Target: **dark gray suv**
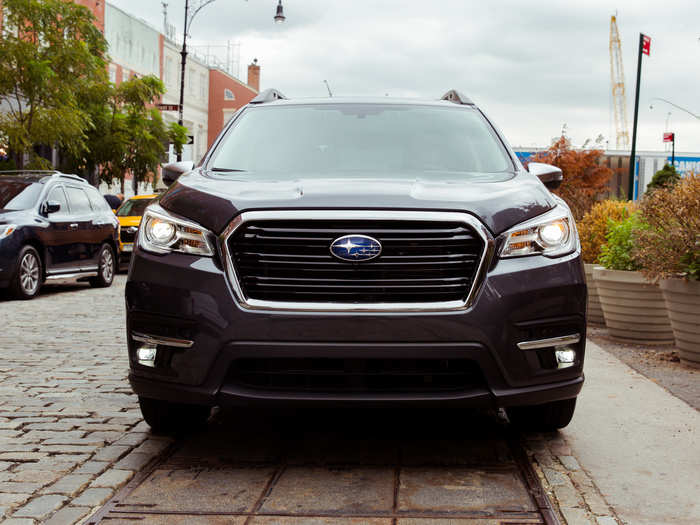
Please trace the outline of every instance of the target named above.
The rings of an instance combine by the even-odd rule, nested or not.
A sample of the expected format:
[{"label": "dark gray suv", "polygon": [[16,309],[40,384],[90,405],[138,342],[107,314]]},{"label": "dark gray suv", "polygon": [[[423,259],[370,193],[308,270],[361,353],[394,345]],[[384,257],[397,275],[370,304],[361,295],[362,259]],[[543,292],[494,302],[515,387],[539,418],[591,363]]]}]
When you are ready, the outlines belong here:
[{"label": "dark gray suv", "polygon": [[145,211],[133,255],[126,291],[130,379],[145,418],[154,429],[165,430],[204,421],[213,405],[272,404],[398,405],[402,404],[504,407],[513,423],[543,429],[563,428],[570,421],[583,380],[586,291],[576,227],[566,203],[548,191],[562,182],[560,169],[532,162],[526,172],[505,140],[480,109],[460,93],[451,90],[440,101],[408,101],[386,98],[289,100],[269,89],[239,111],[229,122],[197,168],[182,162],[163,169],[170,189]]}]

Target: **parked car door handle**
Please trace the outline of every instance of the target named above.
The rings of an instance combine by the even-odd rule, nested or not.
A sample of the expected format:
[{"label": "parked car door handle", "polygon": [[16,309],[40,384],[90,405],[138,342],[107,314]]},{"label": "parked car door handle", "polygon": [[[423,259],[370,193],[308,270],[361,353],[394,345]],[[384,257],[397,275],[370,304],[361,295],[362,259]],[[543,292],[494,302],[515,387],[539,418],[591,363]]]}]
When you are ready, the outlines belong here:
[{"label": "parked car door handle", "polygon": [[71,223],[70,226],[71,229],[75,229],[78,228],[78,223]]}]

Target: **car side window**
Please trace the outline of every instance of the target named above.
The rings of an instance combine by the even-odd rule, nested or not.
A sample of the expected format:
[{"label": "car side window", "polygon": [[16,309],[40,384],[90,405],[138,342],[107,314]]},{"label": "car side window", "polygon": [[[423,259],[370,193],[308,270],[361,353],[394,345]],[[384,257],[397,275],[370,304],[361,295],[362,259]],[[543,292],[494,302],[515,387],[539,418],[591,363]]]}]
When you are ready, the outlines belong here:
[{"label": "car side window", "polygon": [[91,187],[86,189],[93,211],[111,212],[109,205],[101,194],[95,189],[95,188]]},{"label": "car side window", "polygon": [[46,200],[56,202],[60,204],[60,210],[49,215],[53,218],[56,218],[69,215],[70,214],[70,210],[66,196],[63,187],[57,186],[51,189]]},{"label": "car side window", "polygon": [[86,215],[91,214],[92,210],[87,194],[83,189],[75,187],[67,186],[66,191],[70,205],[71,210],[73,215]]}]

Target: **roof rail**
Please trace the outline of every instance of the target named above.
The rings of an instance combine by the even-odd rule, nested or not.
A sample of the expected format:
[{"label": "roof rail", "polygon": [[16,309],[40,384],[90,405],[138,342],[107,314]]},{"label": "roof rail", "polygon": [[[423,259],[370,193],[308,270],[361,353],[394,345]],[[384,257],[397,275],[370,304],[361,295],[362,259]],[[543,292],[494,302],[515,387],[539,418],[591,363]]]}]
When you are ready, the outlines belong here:
[{"label": "roof rail", "polygon": [[55,174],[57,170],[50,169],[52,170],[28,169],[22,170],[6,170],[0,171],[0,174],[39,174],[43,173],[50,174]]},{"label": "roof rail", "polygon": [[266,89],[260,93],[248,103],[253,104],[258,104],[272,102],[276,100],[286,100],[287,98],[279,91],[275,89]]},{"label": "roof rail", "polygon": [[86,182],[87,181],[83,178],[73,174],[67,174],[59,172],[54,172],[51,177],[59,177],[68,178],[73,180],[77,180],[82,182]]},{"label": "roof rail", "polygon": [[453,89],[444,94],[440,99],[463,105],[475,105],[474,102],[465,95],[458,91]]}]

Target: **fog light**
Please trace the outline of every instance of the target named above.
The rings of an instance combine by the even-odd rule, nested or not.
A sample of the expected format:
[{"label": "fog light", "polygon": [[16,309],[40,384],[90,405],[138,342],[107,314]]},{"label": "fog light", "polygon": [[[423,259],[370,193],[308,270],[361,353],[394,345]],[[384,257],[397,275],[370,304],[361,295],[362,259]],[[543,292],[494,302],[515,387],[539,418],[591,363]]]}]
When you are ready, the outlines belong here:
[{"label": "fog light", "polygon": [[140,365],[151,367],[155,367],[155,362],[157,351],[155,346],[145,346],[137,349],[137,360]]},{"label": "fog light", "polygon": [[557,369],[567,368],[573,366],[575,362],[576,356],[576,352],[572,349],[565,347],[560,347],[555,350],[555,356],[557,363]]}]

